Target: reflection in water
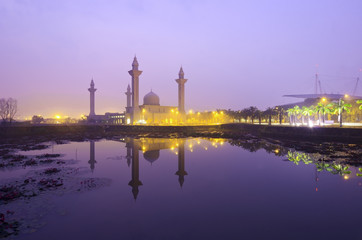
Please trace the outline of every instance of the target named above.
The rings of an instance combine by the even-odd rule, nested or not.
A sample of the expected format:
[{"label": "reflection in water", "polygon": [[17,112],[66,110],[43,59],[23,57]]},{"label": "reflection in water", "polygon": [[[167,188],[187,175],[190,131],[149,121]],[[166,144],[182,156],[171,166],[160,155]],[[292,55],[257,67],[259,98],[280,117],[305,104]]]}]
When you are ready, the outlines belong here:
[{"label": "reflection in water", "polygon": [[[131,167],[131,179],[128,185],[132,187],[132,192],[135,200],[139,192],[139,186],[143,185],[140,179],[139,167],[139,152],[142,151],[144,159],[152,165],[160,156],[160,150],[171,150],[174,154],[178,156],[178,168],[175,174],[178,176],[178,181],[181,188],[184,184],[185,178],[188,174],[185,169],[185,147],[192,153],[195,146],[206,151],[211,147],[217,148],[224,145],[225,139],[210,138],[208,139],[190,139],[143,138],[137,139],[131,138],[124,138],[116,141],[125,142],[126,152],[126,159],[128,167]],[[325,160],[334,157],[330,154],[320,153],[315,150],[313,154],[300,151],[296,151],[296,147],[291,146],[290,144],[268,139],[269,140],[252,137],[250,138],[235,140],[228,140],[230,145],[240,147],[251,152],[255,152],[263,148],[267,153],[282,157],[286,157],[289,161],[297,165],[301,163],[315,165],[315,181],[316,183],[315,190],[318,191],[319,173],[324,171],[336,175],[340,175],[346,180],[353,176],[362,177],[362,168],[354,169],[355,174],[353,174],[348,163],[344,162],[341,158],[337,161]],[[95,166],[95,141],[90,139],[90,159],[88,162],[93,173]],[[308,147],[315,146],[310,144]]]},{"label": "reflection in water", "polygon": [[138,196],[139,191],[138,187],[144,184],[139,180],[139,145],[134,143],[137,140],[133,139],[130,139],[130,145],[132,157],[132,178],[129,184],[132,188],[132,192],[135,200],[137,199],[137,194]]},{"label": "reflection in water", "polygon": [[188,174],[187,173],[185,170],[185,151],[184,147],[185,143],[183,139],[181,139],[179,143],[178,150],[178,170],[175,174],[179,176],[179,183],[182,188],[184,181],[184,176]]},{"label": "reflection in water", "polygon": [[94,140],[90,140],[90,160],[87,162],[90,164],[90,168],[93,173],[94,170],[96,161],[95,158],[95,142]]},{"label": "reflection in water", "polygon": [[139,178],[139,151],[142,151],[144,159],[151,163],[155,162],[160,156],[160,150],[165,149],[170,149],[174,150],[175,146],[178,148],[177,156],[178,154],[178,170],[175,174],[179,176],[179,183],[182,188],[184,181],[184,176],[188,174],[185,170],[185,151],[184,147],[185,141],[184,139],[161,139],[163,138],[155,139],[150,138],[144,139],[137,139],[127,138],[125,139],[127,151],[127,161],[132,158],[132,179],[129,183],[130,186],[132,186],[132,192],[135,200],[139,192],[139,188],[138,187],[142,185],[142,183]]}]

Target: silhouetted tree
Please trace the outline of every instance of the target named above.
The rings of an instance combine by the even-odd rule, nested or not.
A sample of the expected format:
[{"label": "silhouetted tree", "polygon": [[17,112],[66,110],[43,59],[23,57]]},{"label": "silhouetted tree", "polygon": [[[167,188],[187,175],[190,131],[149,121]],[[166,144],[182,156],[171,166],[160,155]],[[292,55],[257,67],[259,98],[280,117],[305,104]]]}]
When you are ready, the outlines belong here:
[{"label": "silhouetted tree", "polygon": [[4,123],[5,122],[8,120],[11,123],[15,116],[17,112],[17,100],[12,98],[8,98],[8,99],[3,98],[1,99],[0,100],[0,115]]},{"label": "silhouetted tree", "polygon": [[266,115],[268,119],[268,124],[271,125],[271,121],[273,116],[277,115],[276,109],[272,108],[268,107],[270,108],[267,108],[264,112],[265,116]]},{"label": "silhouetted tree", "polygon": [[0,115],[2,119],[3,122],[6,122],[8,115],[7,100],[5,98],[1,98],[0,101]]},{"label": "silhouetted tree", "polygon": [[10,123],[13,121],[15,114],[16,116],[17,110],[17,100],[12,98],[10,98],[7,100],[8,104],[9,121]]}]

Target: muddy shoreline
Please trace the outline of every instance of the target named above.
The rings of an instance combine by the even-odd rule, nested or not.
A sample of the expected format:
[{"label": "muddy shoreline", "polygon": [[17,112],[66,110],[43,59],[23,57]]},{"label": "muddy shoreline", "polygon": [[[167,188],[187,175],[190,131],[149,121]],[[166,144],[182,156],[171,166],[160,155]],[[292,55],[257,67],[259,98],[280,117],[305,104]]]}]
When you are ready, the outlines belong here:
[{"label": "muddy shoreline", "polygon": [[43,137],[47,139],[56,138],[65,138],[69,140],[76,140],[79,138],[110,137],[116,135],[120,135],[134,137],[164,137],[168,138],[199,137],[227,138],[234,139],[239,139],[248,134],[251,134],[258,137],[265,137],[283,140],[312,141],[313,142],[344,142],[349,143],[362,144],[362,128],[355,128],[319,127],[296,127],[272,125],[274,126],[251,124],[244,124],[239,124],[206,125],[202,126],[148,126],[116,125],[49,125],[27,126],[22,126],[0,127],[0,141],[6,141],[20,137]]}]

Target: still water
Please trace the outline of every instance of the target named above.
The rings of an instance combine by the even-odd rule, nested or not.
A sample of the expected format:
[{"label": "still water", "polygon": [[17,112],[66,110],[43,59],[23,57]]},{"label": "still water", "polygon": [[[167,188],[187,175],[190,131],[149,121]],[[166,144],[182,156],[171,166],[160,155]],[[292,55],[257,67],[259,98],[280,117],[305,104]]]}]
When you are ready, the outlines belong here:
[{"label": "still water", "polygon": [[[326,168],[321,170],[315,162],[314,156],[306,157],[311,161],[292,161],[290,151],[271,144],[266,148],[244,147],[236,146],[223,139],[141,139],[122,138],[110,140],[94,140],[82,142],[69,142],[65,144],[52,144],[48,149],[18,152],[19,154],[32,155],[59,153],[64,161],[70,161],[71,165],[63,166],[64,169],[76,169],[78,176],[71,178],[73,191],[53,192],[44,192],[28,200],[16,200],[0,207],[1,211],[22,209],[25,214],[22,225],[29,224],[28,231],[21,231],[19,236],[10,236],[8,239],[181,239],[362,239],[362,177],[358,176],[358,168],[349,166],[348,173],[339,172],[329,163]],[[41,167],[2,169],[0,181],[4,182],[13,177],[19,178]],[[83,192],[84,185],[90,186]]]}]

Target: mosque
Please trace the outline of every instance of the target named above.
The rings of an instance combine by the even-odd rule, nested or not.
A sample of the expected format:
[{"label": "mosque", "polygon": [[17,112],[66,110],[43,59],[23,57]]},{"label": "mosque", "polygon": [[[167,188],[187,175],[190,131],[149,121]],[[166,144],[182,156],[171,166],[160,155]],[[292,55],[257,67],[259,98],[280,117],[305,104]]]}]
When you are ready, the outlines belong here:
[{"label": "mosque", "polygon": [[117,124],[181,124],[186,122],[185,101],[185,84],[188,80],[184,78],[184,73],[181,66],[179,73],[179,78],[175,80],[178,85],[178,106],[164,106],[160,105],[160,99],[158,95],[152,91],[145,95],[143,99],[143,105],[139,105],[139,78],[142,73],[139,69],[139,65],[136,57],[135,56],[132,65],[132,70],[128,71],[131,77],[131,83],[132,89],[129,84],[125,93],[127,101],[126,109],[124,113],[107,113],[104,115],[95,115],[95,91],[93,78],[88,90],[90,93],[90,113],[87,121],[99,123],[103,122]]},{"label": "mosque", "polygon": [[152,91],[145,95],[143,99],[143,105],[139,105],[139,76],[143,73],[138,69],[139,65],[136,57],[135,56],[132,65],[132,70],[128,71],[132,78],[132,90],[128,84],[128,86],[126,94],[127,98],[127,103],[125,116],[126,124],[137,124],[141,123],[148,124],[170,124],[181,123],[185,122],[186,118],[185,109],[185,86],[184,86],[187,81],[184,77],[184,73],[181,66],[179,73],[179,78],[175,80],[178,84],[178,107],[174,106],[161,106],[159,96]]}]

